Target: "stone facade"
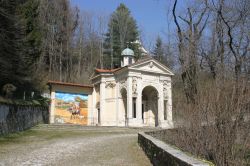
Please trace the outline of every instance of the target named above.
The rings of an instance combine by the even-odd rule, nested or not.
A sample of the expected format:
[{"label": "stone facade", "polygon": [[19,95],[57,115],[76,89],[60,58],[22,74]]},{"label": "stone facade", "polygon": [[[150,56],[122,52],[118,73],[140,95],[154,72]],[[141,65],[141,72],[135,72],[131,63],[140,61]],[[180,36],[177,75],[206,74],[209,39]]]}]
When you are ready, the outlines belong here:
[{"label": "stone facade", "polygon": [[[97,69],[95,73],[92,75],[91,80],[94,88],[93,93],[93,105],[96,105],[96,110],[98,118],[98,124],[102,126],[134,126],[138,127],[143,126],[157,126],[167,128],[173,127],[172,116],[172,101],[171,78],[174,74],[168,68],[151,57],[140,59],[140,60],[132,64],[117,69],[109,70],[105,70]],[[95,97],[99,95],[99,98]]]}]

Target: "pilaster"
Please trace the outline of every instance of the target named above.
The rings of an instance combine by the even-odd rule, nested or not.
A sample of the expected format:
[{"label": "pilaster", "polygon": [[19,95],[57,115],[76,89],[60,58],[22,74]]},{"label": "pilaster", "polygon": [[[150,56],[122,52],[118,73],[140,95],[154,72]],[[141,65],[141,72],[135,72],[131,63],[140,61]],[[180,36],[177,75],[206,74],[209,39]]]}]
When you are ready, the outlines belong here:
[{"label": "pilaster", "polygon": [[105,110],[105,94],[106,96],[105,91],[105,81],[103,80],[101,80],[100,87],[100,116],[99,114],[100,118],[100,125],[102,125],[103,121],[103,117]]},{"label": "pilaster", "polygon": [[93,89],[92,98],[92,106],[91,117],[91,121],[90,125],[94,125],[98,122],[96,121],[98,117],[96,115],[96,90],[94,85]]},{"label": "pilaster", "polygon": [[132,120],[133,116],[132,118],[132,105],[133,107],[132,98],[132,77],[129,76],[127,79],[127,112],[128,126]]},{"label": "pilaster", "polygon": [[116,105],[115,108],[116,106],[116,124],[118,127],[119,123],[119,118],[120,120],[119,116],[120,114],[119,103],[120,97],[119,92],[120,94],[119,89],[120,91],[120,87],[119,83],[117,83],[115,88],[116,88],[115,96],[116,98],[116,103],[115,101]]},{"label": "pilaster", "polygon": [[138,125],[143,125],[142,122],[142,81],[139,77],[137,80],[137,91],[136,106],[136,117]]},{"label": "pilaster", "polygon": [[173,125],[172,112],[172,88],[171,83],[169,83],[168,88],[168,94],[167,109],[167,120],[169,124]]},{"label": "pilaster", "polygon": [[164,101],[163,90],[163,86],[161,85],[159,86],[158,95],[158,124],[161,128],[162,126],[162,125],[164,122]]}]

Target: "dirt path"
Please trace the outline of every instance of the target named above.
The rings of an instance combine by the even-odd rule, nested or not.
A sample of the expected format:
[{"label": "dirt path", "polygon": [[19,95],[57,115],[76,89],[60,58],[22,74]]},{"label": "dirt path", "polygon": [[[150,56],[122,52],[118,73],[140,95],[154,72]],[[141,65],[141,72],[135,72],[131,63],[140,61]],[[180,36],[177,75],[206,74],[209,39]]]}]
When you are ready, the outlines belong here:
[{"label": "dirt path", "polygon": [[118,128],[110,127],[90,127],[68,126],[52,126],[42,125],[31,130],[17,134],[12,135],[6,138],[0,138],[0,165],[74,165],[124,165],[145,166],[150,165],[150,162],[143,152],[137,144],[137,135],[138,129]]}]

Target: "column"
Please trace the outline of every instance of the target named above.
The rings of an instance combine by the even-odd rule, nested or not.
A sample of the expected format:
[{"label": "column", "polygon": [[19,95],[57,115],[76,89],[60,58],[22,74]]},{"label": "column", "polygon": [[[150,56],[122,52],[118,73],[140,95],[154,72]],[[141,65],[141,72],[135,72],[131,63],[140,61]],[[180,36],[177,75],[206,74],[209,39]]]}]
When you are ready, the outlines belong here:
[{"label": "column", "polygon": [[120,91],[119,93],[120,87],[119,83],[117,83],[115,87],[116,89],[115,95],[116,94],[115,96],[116,100],[116,124],[118,127],[119,123],[119,118],[120,112],[119,114],[120,111],[119,106],[120,94],[119,96]]},{"label": "column", "polygon": [[160,89],[158,92],[158,124],[161,128],[164,120],[164,101],[163,90],[163,86],[161,85],[159,89]]},{"label": "column", "polygon": [[127,112],[128,126],[129,124],[132,120],[133,116],[132,118],[132,105],[133,107],[132,98],[132,77],[128,77],[127,80]]},{"label": "column", "polygon": [[100,118],[100,125],[103,125],[103,119],[104,121],[103,117],[105,109],[105,81],[102,80],[100,84],[100,116],[99,114]]},{"label": "column", "polygon": [[137,79],[137,91],[136,106],[136,112],[137,110],[136,115],[137,121],[139,125],[142,125],[142,94],[141,83],[141,79]]},{"label": "column", "polygon": [[168,87],[168,95],[167,110],[167,119],[168,123],[171,123],[169,124],[173,125],[172,116],[172,93],[171,82]]}]

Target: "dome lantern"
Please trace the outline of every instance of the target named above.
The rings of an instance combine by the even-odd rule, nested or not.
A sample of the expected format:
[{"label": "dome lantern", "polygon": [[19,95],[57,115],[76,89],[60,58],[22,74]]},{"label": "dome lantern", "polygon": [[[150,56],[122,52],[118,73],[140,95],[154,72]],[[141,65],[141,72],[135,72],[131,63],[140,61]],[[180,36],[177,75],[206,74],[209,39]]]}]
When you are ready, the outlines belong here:
[{"label": "dome lantern", "polygon": [[121,62],[121,66],[123,67],[131,64],[135,62],[134,58],[135,54],[134,56],[134,51],[131,49],[127,48],[123,50],[121,54],[122,58],[123,57]]},{"label": "dome lantern", "polygon": [[134,56],[134,51],[131,49],[127,48],[123,50],[121,54],[123,56]]}]

